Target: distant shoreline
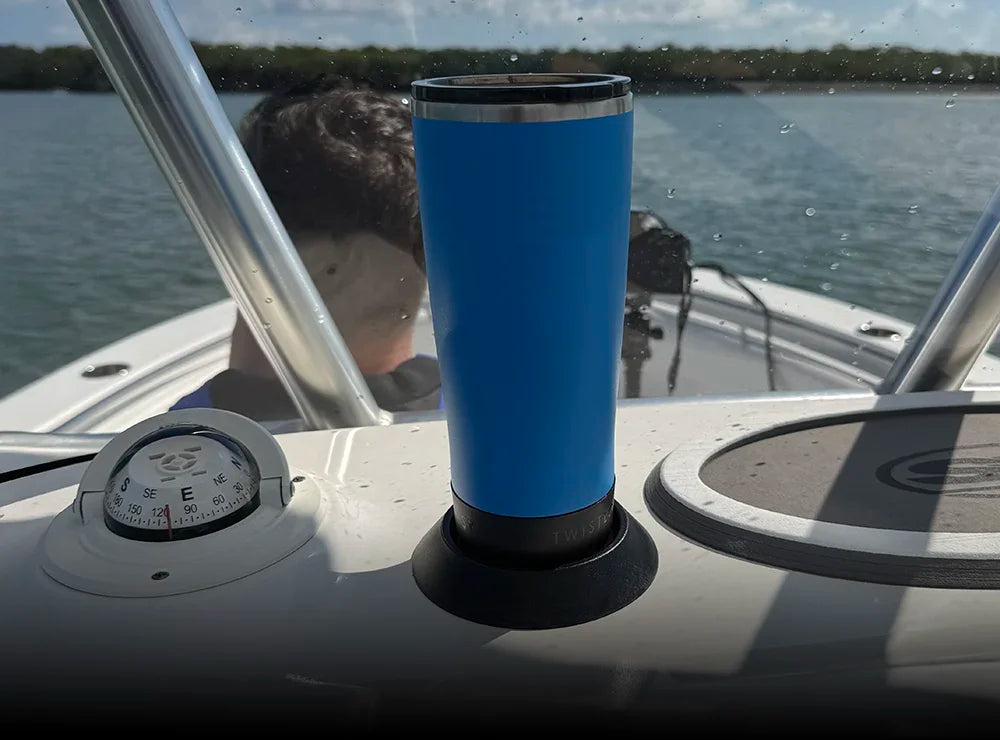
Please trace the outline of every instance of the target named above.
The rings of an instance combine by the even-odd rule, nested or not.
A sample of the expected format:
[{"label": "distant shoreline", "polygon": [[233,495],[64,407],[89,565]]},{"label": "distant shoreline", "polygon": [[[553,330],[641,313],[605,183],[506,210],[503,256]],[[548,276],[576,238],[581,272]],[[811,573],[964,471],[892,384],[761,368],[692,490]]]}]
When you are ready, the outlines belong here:
[{"label": "distant shoreline", "polygon": [[[766,82],[724,81],[699,82],[672,81],[660,83],[643,83],[634,85],[633,90],[638,95],[692,96],[703,95],[775,95],[790,94],[829,95],[831,90],[836,94],[938,94],[942,95],[965,94],[987,96],[1000,95],[1000,84],[971,83],[962,85],[953,84],[856,82],[830,81],[812,83],[777,81]],[[7,93],[103,95],[114,94],[114,90],[77,90],[57,87],[53,88],[19,89],[0,89],[0,95]],[[262,95],[267,94],[268,90],[240,90],[216,89],[217,94]],[[400,94],[405,92],[398,89],[381,89],[384,94]]]},{"label": "distant shoreline", "polygon": [[855,82],[843,81],[821,82],[785,82],[781,81],[763,82],[754,82],[737,82],[732,84],[743,94],[759,94],[796,92],[820,94],[828,94],[831,89],[838,93],[900,93],[904,94],[923,93],[951,94],[956,92],[979,94],[1000,94],[1000,84],[968,82],[964,84],[955,83],[939,84],[916,82]]},{"label": "distant shoreline", "polygon": [[686,81],[647,82],[632,85],[637,94],[661,94],[665,95],[706,94],[760,95],[797,93],[810,94],[851,93],[902,94],[947,94],[962,93],[992,95],[1000,93],[1000,84],[968,82],[961,84],[953,82],[948,84],[919,82],[878,82],[832,81],[801,82],[797,81],[747,81],[709,80],[692,82]]},{"label": "distant shoreline", "polygon": [[[603,50],[553,49],[534,50],[454,48],[432,49],[366,47],[337,49],[302,46],[253,47],[236,44],[192,44],[215,90],[229,92],[267,92],[321,76],[341,77],[377,89],[397,91],[405,95],[412,80],[430,77],[473,74],[578,73],[615,73],[631,77],[637,91],[658,93],[743,93],[847,91],[878,92],[965,90],[994,93],[1000,90],[1000,56],[964,52],[954,53],[899,47],[856,48],[838,45],[829,48],[795,51],[785,48],[715,49],[666,45],[646,50],[630,47]],[[111,91],[110,83],[91,48],[82,46],[50,47],[43,49],[0,44],[0,90],[38,90]]]}]

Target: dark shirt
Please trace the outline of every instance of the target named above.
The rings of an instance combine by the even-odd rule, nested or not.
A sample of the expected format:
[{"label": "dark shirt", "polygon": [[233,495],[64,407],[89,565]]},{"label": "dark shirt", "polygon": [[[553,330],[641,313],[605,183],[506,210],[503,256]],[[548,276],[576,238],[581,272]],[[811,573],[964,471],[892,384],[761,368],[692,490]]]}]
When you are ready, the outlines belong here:
[{"label": "dark shirt", "polygon": [[[265,379],[233,369],[227,369],[212,378],[195,391],[178,400],[169,410],[192,408],[214,408],[228,410],[258,421],[278,421],[298,418],[298,412],[284,388],[277,379]],[[364,377],[378,406],[389,412],[441,409],[441,381],[437,359],[421,355],[406,361],[388,373]]]}]

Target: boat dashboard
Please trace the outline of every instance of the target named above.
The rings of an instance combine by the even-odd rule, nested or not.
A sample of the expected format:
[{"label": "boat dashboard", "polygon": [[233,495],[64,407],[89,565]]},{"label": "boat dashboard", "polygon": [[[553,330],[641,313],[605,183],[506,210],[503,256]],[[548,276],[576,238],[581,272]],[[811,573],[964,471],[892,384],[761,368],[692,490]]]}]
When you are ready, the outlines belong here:
[{"label": "boat dashboard", "polygon": [[[60,707],[80,717],[152,714],[297,720],[325,712],[364,727],[462,716],[487,723],[530,722],[567,727],[605,721],[621,727],[678,720],[719,723],[719,717],[772,729],[851,723],[902,732],[951,716],[970,722],[996,711],[1000,697],[1000,524],[993,515],[996,417],[1000,393],[979,390],[875,397],[865,393],[770,394],[691,401],[638,400],[620,406],[616,429],[616,499],[655,548],[655,573],[642,594],[610,613],[573,624],[527,629],[462,618],[434,603],[414,578],[414,553],[452,503],[446,424],[442,421],[271,435],[256,425],[227,427],[193,445],[177,434],[136,449],[138,436],[117,435],[93,461],[82,455],[6,474],[0,486],[0,591],[17,596],[0,601],[5,700],[10,709]],[[168,536],[143,523],[166,501],[193,508]],[[148,499],[150,480],[206,472],[186,493],[177,481],[162,481],[160,499]],[[138,432],[159,429],[155,418]]]}]

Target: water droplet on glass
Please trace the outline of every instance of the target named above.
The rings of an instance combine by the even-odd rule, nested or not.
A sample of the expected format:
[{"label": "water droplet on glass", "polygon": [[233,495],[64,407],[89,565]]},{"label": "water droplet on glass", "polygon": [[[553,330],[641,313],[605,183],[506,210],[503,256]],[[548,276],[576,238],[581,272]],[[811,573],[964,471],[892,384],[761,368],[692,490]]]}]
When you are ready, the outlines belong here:
[{"label": "water droplet on glass", "polygon": [[581,16],[577,18],[577,22],[581,22],[583,21],[583,17]]},{"label": "water droplet on glass", "polygon": [[409,99],[405,97],[404,97],[400,99],[401,104],[406,105],[410,104],[409,103]]},{"label": "water droplet on glass", "polygon": [[827,93],[830,95],[831,95],[835,94],[836,90],[832,87],[828,89]]},{"label": "water droplet on glass", "polygon": [[839,239],[840,241],[844,241],[848,240],[849,236],[849,234],[845,232],[846,233],[841,233]]},{"label": "water droplet on glass", "polygon": [[849,310],[856,310],[857,307],[856,304],[850,304],[849,306]]},{"label": "water droplet on glass", "polygon": [[805,209],[805,214],[807,217],[811,217],[815,215],[816,213],[816,209],[812,207],[809,207]]},{"label": "water droplet on glass", "polygon": [[975,75],[974,74],[970,74],[967,76],[967,80],[971,81],[975,79]]},{"label": "water droplet on glass", "polygon": [[418,426],[414,426],[410,430],[409,429],[410,433],[415,433],[419,432],[421,428]]},{"label": "water droplet on glass", "polygon": [[938,66],[934,68],[931,70],[932,75],[940,75],[943,71],[942,67]]},{"label": "water droplet on glass", "polygon": [[712,237],[714,241],[719,241],[723,238],[723,234],[721,233],[714,233]]},{"label": "water droplet on glass", "polygon": [[829,292],[832,290],[833,286],[830,282],[825,282],[820,285],[820,287],[823,292]]},{"label": "water droplet on glass", "polygon": [[519,58],[518,54],[514,53],[510,55],[509,60],[512,62],[517,62]]},{"label": "water droplet on glass", "polygon": [[901,337],[901,335],[897,333],[894,333],[890,335],[889,339],[892,341],[900,341]]},{"label": "water droplet on glass", "polygon": [[263,323],[263,327],[265,330],[269,330],[271,327],[272,326],[270,322],[265,322]]},{"label": "water droplet on glass", "polygon": [[399,314],[400,318],[400,319],[405,320],[409,319],[410,315],[406,312],[401,310]]},{"label": "water droplet on glass", "polygon": [[242,7],[239,7],[239,6],[235,8],[235,12],[239,13],[242,12]]},{"label": "water droplet on glass", "polygon": [[839,269],[840,265],[840,263],[839,262],[835,262],[830,264],[829,268],[831,271],[835,271]]},{"label": "water droplet on glass", "polygon": [[918,213],[919,209],[919,205],[915,204],[908,206],[908,213],[910,214],[914,214]]},{"label": "water droplet on glass", "polygon": [[660,47],[660,51],[661,51],[665,52],[669,50],[669,46],[663,46],[665,47]]},{"label": "water droplet on glass", "polygon": [[666,197],[669,199],[673,199],[675,196],[675,188],[669,188],[666,193]]},{"label": "water droplet on glass", "polygon": [[266,297],[264,302],[269,304],[273,302],[273,299],[270,297]]},{"label": "water droplet on glass", "polygon": [[946,101],[945,106],[947,108],[952,108],[956,105],[956,100],[953,98]]},{"label": "water droplet on glass", "polygon": [[789,132],[796,124],[790,122],[782,125],[779,129],[779,134],[785,134]]}]

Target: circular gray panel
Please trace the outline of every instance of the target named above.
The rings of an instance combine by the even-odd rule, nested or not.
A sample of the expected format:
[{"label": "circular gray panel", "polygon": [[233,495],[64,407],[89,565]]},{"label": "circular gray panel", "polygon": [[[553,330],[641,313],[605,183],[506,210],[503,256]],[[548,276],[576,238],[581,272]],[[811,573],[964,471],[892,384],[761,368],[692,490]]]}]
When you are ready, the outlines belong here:
[{"label": "circular gray panel", "polygon": [[732,448],[708,461],[699,474],[705,484],[724,495],[769,510],[811,519],[856,526],[903,530],[970,532],[1000,532],[1000,419],[996,412],[943,411],[930,413],[870,416],[864,419],[777,434]]},{"label": "circular gray panel", "polygon": [[851,579],[928,586],[974,588],[1000,586],[1000,409],[994,406],[863,413],[776,427],[738,440],[715,452],[681,451],[667,459],[647,482],[646,493],[650,508],[664,524],[715,549],[780,567]]}]

